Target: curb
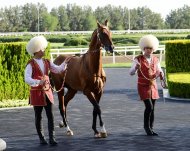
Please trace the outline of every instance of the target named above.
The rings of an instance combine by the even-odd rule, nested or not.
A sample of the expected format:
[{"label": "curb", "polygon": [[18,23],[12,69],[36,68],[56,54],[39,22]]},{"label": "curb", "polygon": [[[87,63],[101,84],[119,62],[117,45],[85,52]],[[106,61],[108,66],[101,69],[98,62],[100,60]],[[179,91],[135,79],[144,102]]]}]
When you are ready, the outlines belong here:
[{"label": "curb", "polygon": [[165,99],[170,100],[177,101],[181,101],[190,102],[190,99],[184,98],[174,97],[170,96],[168,89],[163,89],[163,97],[165,102]]}]

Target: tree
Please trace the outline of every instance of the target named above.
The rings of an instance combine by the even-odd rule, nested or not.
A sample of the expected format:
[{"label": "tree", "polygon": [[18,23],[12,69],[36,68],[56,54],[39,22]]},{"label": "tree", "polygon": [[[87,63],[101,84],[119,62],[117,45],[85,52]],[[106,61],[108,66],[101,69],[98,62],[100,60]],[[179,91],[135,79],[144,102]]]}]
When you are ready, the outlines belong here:
[{"label": "tree", "polygon": [[104,8],[100,7],[97,7],[95,10],[94,14],[96,18],[100,23],[104,23],[106,19],[109,21],[110,24],[111,21],[108,9],[107,10],[104,6]]},{"label": "tree", "polygon": [[40,27],[41,30],[39,31],[54,31],[56,28],[58,23],[58,19],[54,16],[50,14],[46,13],[44,13],[42,14],[41,23],[41,29]]},{"label": "tree", "polygon": [[6,7],[3,12],[3,9],[1,9],[2,15],[1,13],[1,18],[2,26],[1,24],[2,29],[0,30],[8,32],[11,31],[16,32],[14,31],[19,31],[19,30],[21,26],[20,18],[21,18],[20,10],[18,6],[14,7],[10,7],[8,8]]},{"label": "tree", "polygon": [[64,6],[60,6],[58,9],[58,13],[59,27],[61,31],[66,31],[70,30],[69,21],[67,12],[65,7]]},{"label": "tree", "polygon": [[117,7],[112,6],[111,8],[111,5],[107,5],[109,6],[105,7],[105,10],[106,8],[109,12],[110,17],[111,21],[110,19],[111,26],[110,24],[110,29],[117,30],[122,30],[124,29],[123,22],[123,8],[122,10],[121,6]]},{"label": "tree", "polygon": [[92,8],[87,6],[88,7],[85,7],[83,8],[83,12],[81,18],[81,22],[80,20],[81,24],[81,27],[82,25],[81,30],[85,30],[83,31],[88,30],[93,30],[97,27],[96,23],[96,19],[94,15],[93,14]]},{"label": "tree", "polygon": [[4,15],[4,11],[1,7],[0,12],[0,32],[6,32],[7,24],[8,24],[6,18],[5,13]]},{"label": "tree", "polygon": [[143,30],[146,29],[159,29],[163,28],[163,18],[162,20],[161,15],[153,12],[148,8],[146,7],[138,7],[136,11],[137,11],[137,13],[138,17],[136,22],[137,26],[136,25],[137,29]]},{"label": "tree", "polygon": [[29,3],[25,4],[22,8],[22,15],[21,19],[22,25],[24,31],[37,31],[38,16],[37,12],[38,14],[38,10],[36,5],[31,3]]},{"label": "tree", "polygon": [[184,5],[184,7],[174,10],[171,11],[169,15],[166,16],[166,24],[168,28],[175,29],[189,29],[190,25],[190,7],[186,5]]}]

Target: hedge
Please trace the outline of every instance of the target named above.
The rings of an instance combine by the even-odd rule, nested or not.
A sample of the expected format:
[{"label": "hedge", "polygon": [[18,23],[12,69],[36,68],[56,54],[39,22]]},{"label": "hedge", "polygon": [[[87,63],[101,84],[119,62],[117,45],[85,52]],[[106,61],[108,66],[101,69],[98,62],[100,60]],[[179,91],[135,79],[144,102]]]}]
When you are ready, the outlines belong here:
[{"label": "hedge", "polygon": [[[10,100],[27,99],[29,94],[29,87],[24,81],[24,72],[26,65],[28,61],[31,57],[29,55],[26,51],[26,43],[24,42],[15,42],[13,43],[0,43],[0,101],[5,100]],[[49,45],[48,48],[46,52],[46,56],[49,56],[49,47],[50,49]]]},{"label": "hedge", "polygon": [[183,98],[190,98],[190,58],[190,40],[175,40],[173,41],[168,41],[165,46],[166,51],[165,56],[165,60],[168,86],[169,92],[171,96]]},{"label": "hedge", "polygon": [[185,72],[189,72],[190,70],[190,40],[176,40],[174,41],[168,41],[165,45],[166,52],[165,55],[166,70],[168,73]]},{"label": "hedge", "polygon": [[168,74],[168,80],[169,92],[171,96],[179,97],[184,98],[190,98],[190,72],[188,73],[172,73]]}]

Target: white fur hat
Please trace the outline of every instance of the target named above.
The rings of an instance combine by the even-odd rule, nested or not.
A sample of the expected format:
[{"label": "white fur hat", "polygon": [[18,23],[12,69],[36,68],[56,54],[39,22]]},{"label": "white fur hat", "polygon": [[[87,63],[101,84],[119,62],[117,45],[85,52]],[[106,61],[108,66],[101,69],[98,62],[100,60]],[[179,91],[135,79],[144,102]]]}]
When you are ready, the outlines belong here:
[{"label": "white fur hat", "polygon": [[41,49],[42,51],[47,48],[48,43],[45,37],[43,36],[36,36],[32,38],[28,43],[26,47],[27,52],[32,56],[34,56],[35,51],[36,52],[39,52]]},{"label": "white fur hat", "polygon": [[146,47],[149,47],[153,48],[153,51],[156,51],[159,45],[159,42],[157,38],[153,35],[146,35],[142,37],[139,42],[139,45],[142,51],[144,51],[145,46]]}]

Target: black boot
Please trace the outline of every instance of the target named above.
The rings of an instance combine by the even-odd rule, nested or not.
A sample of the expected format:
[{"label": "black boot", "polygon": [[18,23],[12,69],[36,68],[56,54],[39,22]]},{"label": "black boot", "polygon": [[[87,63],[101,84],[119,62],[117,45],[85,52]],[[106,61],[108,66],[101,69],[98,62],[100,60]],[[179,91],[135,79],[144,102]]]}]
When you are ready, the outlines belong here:
[{"label": "black boot", "polygon": [[57,143],[55,139],[56,138],[50,138],[49,143],[49,144],[53,146],[57,145]]},{"label": "black boot", "polygon": [[43,145],[47,145],[48,144],[43,133],[43,130],[41,124],[37,125],[36,124],[36,129],[40,140],[40,144]]},{"label": "black boot", "polygon": [[55,139],[54,125],[54,122],[50,122],[48,123],[49,137],[49,144],[53,146],[56,145],[57,145],[57,143]]},{"label": "black boot", "polygon": [[148,136],[152,136],[153,134],[153,133],[150,127],[150,113],[145,112],[144,115],[144,129],[147,135]]},{"label": "black boot", "polygon": [[153,135],[153,136],[157,136],[159,135],[155,132],[153,130],[154,116],[154,111],[153,111],[150,117],[150,127],[152,131]]},{"label": "black boot", "polygon": [[53,146],[56,145],[57,145],[57,143],[55,139],[54,132],[55,131],[51,131],[49,135],[49,144]]},{"label": "black boot", "polygon": [[148,127],[144,127],[145,131],[147,134],[147,136],[152,136],[153,134],[152,130]]},{"label": "black boot", "polygon": [[44,137],[40,139],[40,144],[43,145],[47,145],[48,144],[45,138]]},{"label": "black boot", "polygon": [[46,140],[42,131],[37,130],[38,135],[40,140],[40,144],[43,145],[47,145],[48,144]]}]

